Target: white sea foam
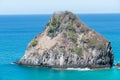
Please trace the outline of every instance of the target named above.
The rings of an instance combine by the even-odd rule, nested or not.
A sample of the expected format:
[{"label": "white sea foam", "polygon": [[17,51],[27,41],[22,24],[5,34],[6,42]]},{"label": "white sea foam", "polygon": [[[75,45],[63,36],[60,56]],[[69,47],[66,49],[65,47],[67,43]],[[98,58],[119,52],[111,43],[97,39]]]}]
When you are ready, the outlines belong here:
[{"label": "white sea foam", "polygon": [[13,61],[11,64],[15,64]]},{"label": "white sea foam", "polygon": [[85,71],[92,70],[88,68],[67,68],[67,70],[74,70]]}]

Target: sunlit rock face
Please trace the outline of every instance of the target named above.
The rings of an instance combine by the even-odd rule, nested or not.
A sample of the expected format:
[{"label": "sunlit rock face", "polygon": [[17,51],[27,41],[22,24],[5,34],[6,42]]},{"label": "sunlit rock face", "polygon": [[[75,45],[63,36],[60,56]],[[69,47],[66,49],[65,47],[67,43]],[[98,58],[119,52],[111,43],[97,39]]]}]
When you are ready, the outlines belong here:
[{"label": "sunlit rock face", "polygon": [[113,55],[111,45],[109,41],[107,40],[102,36],[87,26],[81,21],[79,19],[76,15],[70,12],[66,11],[65,12],[57,13],[53,14],[53,15],[46,25],[45,30],[41,33],[36,36],[28,45],[27,49],[23,57],[17,62],[18,64],[34,66],[46,67],[59,68],[86,68],[84,67],[93,68],[108,68],[112,66],[113,62]]}]

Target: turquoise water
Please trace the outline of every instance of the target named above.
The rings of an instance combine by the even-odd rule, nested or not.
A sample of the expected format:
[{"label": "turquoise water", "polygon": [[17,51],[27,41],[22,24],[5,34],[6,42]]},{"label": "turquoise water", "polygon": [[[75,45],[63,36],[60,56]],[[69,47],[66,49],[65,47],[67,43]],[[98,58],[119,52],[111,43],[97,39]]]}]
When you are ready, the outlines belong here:
[{"label": "turquoise water", "polygon": [[[45,25],[50,18],[50,15],[19,15],[13,16],[15,15],[7,16],[2,16],[1,14],[0,19],[0,80],[120,80],[120,70],[115,68],[113,68],[106,70],[95,70],[89,71],[71,70],[57,70],[45,68],[37,68],[21,66],[13,64],[10,64],[13,62],[18,60],[23,56],[27,45],[34,36],[43,31]],[[101,34],[106,38],[111,41],[115,58],[114,64],[116,64],[118,62],[120,62],[120,28],[120,14],[97,14],[91,15],[93,14],[88,14],[82,15],[78,15],[81,19],[84,22],[92,28]]]}]

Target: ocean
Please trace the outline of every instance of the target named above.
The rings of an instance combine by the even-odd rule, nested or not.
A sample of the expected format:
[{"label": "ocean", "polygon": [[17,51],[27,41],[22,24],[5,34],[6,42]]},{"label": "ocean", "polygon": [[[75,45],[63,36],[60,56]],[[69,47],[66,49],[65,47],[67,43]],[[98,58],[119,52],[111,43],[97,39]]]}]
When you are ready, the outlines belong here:
[{"label": "ocean", "polygon": [[[82,70],[78,69],[74,70],[75,69],[63,70],[58,70],[47,68],[29,67],[17,65],[12,63],[13,62],[17,61],[23,56],[26,49],[27,45],[35,36],[36,35],[44,30],[45,26],[49,19],[50,19],[51,15],[0,15],[0,80],[120,80],[120,70],[114,67],[110,69],[100,70]],[[80,19],[81,20],[91,28],[93,29],[102,35],[111,42],[114,54],[114,64],[120,62],[120,14],[78,14],[78,16]]]}]

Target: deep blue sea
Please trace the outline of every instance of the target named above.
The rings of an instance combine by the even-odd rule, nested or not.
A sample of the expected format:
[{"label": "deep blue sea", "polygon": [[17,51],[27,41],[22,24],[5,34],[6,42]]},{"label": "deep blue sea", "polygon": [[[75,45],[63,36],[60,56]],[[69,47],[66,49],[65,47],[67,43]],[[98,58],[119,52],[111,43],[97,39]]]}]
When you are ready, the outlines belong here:
[{"label": "deep blue sea", "polygon": [[[78,70],[57,70],[46,68],[37,68],[21,66],[13,64],[11,63],[17,61],[23,56],[26,49],[27,45],[34,37],[36,35],[44,30],[45,26],[45,25],[50,18],[51,15],[0,15],[0,80],[120,80],[120,70],[113,67],[113,68],[106,70],[90,70],[86,71]],[[78,15],[83,22],[87,24],[87,25],[101,34],[111,42],[114,54],[114,59],[115,57],[114,64],[120,62],[120,14],[81,14],[79,15]]]}]

